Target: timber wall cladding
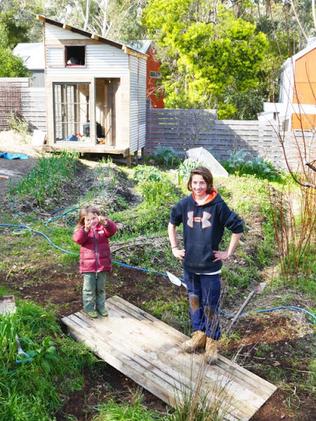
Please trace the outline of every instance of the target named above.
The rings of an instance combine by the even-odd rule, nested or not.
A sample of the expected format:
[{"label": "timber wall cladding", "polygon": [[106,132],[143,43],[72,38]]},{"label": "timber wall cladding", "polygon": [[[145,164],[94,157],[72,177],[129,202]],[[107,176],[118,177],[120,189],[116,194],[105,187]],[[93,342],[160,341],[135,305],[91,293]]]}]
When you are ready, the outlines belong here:
[{"label": "timber wall cladding", "polygon": [[276,165],[283,167],[285,166],[282,152],[278,138],[276,128],[272,126],[270,122],[259,121],[217,120],[215,114],[214,110],[195,110],[183,109],[179,110],[167,109],[148,109],[147,116],[146,147],[146,153],[151,154],[157,147],[173,147],[176,151],[184,153],[187,149],[195,147],[203,147],[208,150],[219,160],[224,160],[229,158],[232,153],[242,149],[248,152],[254,157],[258,156],[271,161]]},{"label": "timber wall cladding", "polygon": [[12,114],[22,115],[26,121],[28,121],[33,128],[46,131],[46,106],[45,89],[41,88],[29,87],[29,78],[0,78],[0,130],[9,130],[9,119]]}]

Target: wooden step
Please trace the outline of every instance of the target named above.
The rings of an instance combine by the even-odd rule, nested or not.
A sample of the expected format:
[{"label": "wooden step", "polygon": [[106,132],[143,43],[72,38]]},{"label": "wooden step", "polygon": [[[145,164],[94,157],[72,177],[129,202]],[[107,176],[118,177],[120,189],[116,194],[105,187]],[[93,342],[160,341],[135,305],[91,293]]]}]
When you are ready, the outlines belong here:
[{"label": "wooden step", "polygon": [[206,398],[211,405],[218,405],[225,420],[231,420],[238,421],[249,420],[274,392],[276,387],[221,355],[215,365],[206,364],[203,354],[188,354],[181,351],[180,345],[188,338],[183,334],[118,296],[107,299],[107,306],[110,316],[106,318],[90,319],[82,311],[61,319],[67,325],[71,335],[77,340],[82,342],[99,357],[171,406],[175,406],[184,399],[196,393],[202,398]]}]

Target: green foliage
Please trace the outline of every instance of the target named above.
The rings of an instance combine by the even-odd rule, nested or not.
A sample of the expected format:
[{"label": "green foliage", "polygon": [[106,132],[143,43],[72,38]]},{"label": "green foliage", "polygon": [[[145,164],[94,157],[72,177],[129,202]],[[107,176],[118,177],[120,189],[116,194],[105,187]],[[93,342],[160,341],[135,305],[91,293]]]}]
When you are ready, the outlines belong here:
[{"label": "green foliage", "polygon": [[1,64],[0,69],[0,77],[25,77],[29,75],[28,71],[25,67],[22,60],[18,57],[14,56],[10,49],[5,47],[0,47],[0,60]]},{"label": "green foliage", "polygon": [[172,148],[170,147],[160,147],[156,148],[153,154],[150,158],[150,159],[155,161],[155,163],[165,168],[172,168],[180,164],[181,160],[178,153]]},{"label": "green foliage", "polygon": [[37,164],[30,173],[15,185],[10,185],[9,194],[12,200],[16,196],[22,201],[26,201],[33,202],[35,206],[42,206],[46,205],[48,209],[52,209],[55,203],[54,199],[58,198],[62,195],[65,184],[70,182],[74,178],[77,162],[77,157],[75,154],[63,153],[57,156],[43,157],[38,160]]},{"label": "green foliage", "polygon": [[[62,403],[61,396],[82,388],[83,382],[81,373],[83,368],[94,361],[86,349],[63,335],[53,315],[34,304],[25,302],[19,302],[15,314],[0,317],[0,343],[1,347],[0,362],[0,420],[19,420],[23,421],[34,420],[52,420],[55,413]],[[32,359],[28,362],[17,355],[16,335],[19,336],[22,348]],[[15,362],[20,359],[20,363]]]},{"label": "green foliage", "polygon": [[16,0],[8,0],[0,2],[0,25],[4,25],[7,38],[7,46],[11,49],[15,47],[18,43],[23,42],[34,41],[33,36],[34,32],[38,31],[37,34],[37,40],[40,41],[41,35],[41,31],[38,29],[41,28],[40,23],[36,21],[35,16],[38,12],[43,14],[43,4],[42,0],[23,0],[23,2]]},{"label": "green foliage", "polygon": [[200,165],[198,162],[190,159],[186,159],[179,165],[178,170],[178,184],[179,184],[188,183],[186,182],[190,179],[189,178],[191,171]]},{"label": "green foliage", "polygon": [[239,150],[231,155],[231,156],[228,160],[223,162],[223,165],[227,171],[231,174],[235,174],[241,176],[246,174],[253,175],[258,178],[266,179],[270,181],[281,181],[281,173],[274,167],[272,163],[263,159],[259,157],[253,158],[251,156],[248,152],[243,150]]},{"label": "green foliage", "polygon": [[[213,15],[208,0],[201,0],[197,2],[193,0],[150,0],[144,11],[144,22],[148,29],[150,36],[155,40],[162,63],[163,83],[166,94],[166,103],[167,107],[186,108],[216,108],[220,118],[234,118],[239,116],[237,94],[246,96],[254,90],[258,90],[261,74],[264,70],[268,49],[268,43],[265,35],[261,32],[257,32],[255,25],[235,16],[225,5],[219,5]],[[253,118],[257,110],[258,101],[254,106],[252,113]]]},{"label": "green foliage", "polygon": [[166,206],[174,204],[178,197],[175,186],[170,181],[165,175],[161,180],[155,181],[144,181],[139,184],[139,188],[144,199],[146,206],[152,207],[157,206]]},{"label": "green foliage", "polygon": [[162,177],[162,174],[160,170],[153,166],[143,165],[139,165],[134,168],[133,179],[138,182],[155,181],[161,181]]}]

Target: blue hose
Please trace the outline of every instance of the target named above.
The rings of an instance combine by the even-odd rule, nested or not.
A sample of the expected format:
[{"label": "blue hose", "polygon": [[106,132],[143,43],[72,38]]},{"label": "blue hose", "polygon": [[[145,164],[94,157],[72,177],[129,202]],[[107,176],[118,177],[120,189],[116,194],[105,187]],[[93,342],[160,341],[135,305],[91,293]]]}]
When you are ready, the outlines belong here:
[{"label": "blue hose", "polygon": [[316,315],[309,311],[304,308],[296,306],[280,306],[276,307],[273,307],[269,309],[263,309],[255,310],[257,314],[258,313],[264,313],[282,310],[286,310],[293,311],[302,312],[311,317],[313,325],[314,324],[316,324]]},{"label": "blue hose", "polygon": [[80,255],[78,253],[69,251],[64,249],[53,243],[51,239],[45,234],[40,231],[35,230],[31,228],[26,225],[20,224],[0,224],[0,228],[13,228],[22,230],[25,229],[32,233],[34,233],[43,237],[47,240],[50,245],[58,250],[63,252],[63,253],[75,256],[76,256]]},{"label": "blue hose", "polygon": [[[36,234],[41,236],[45,238],[49,243],[51,245],[58,250],[64,253],[75,256],[79,256],[79,253],[69,251],[62,248],[53,243],[47,235],[39,231],[34,230],[26,225],[20,224],[0,224],[0,228],[8,228],[25,229]],[[312,320],[312,324],[316,324],[316,315],[309,311],[304,308],[296,306],[277,306],[279,307],[274,307],[267,309],[263,309],[255,310],[256,313],[265,313],[282,310],[294,311],[298,312],[302,312],[309,316]],[[165,273],[153,270],[131,265],[118,261],[114,260],[113,264],[118,266],[136,270],[147,273],[161,276],[165,277],[166,275]],[[243,316],[250,313],[248,312],[243,314]]]}]

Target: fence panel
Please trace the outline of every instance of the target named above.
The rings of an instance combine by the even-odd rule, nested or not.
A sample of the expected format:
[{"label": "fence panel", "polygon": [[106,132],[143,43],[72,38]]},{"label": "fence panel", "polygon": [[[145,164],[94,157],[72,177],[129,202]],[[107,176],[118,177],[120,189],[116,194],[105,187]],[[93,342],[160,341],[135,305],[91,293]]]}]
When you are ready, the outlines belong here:
[{"label": "fence panel", "polygon": [[151,154],[156,149],[160,147],[171,147],[178,152],[183,153],[189,148],[198,147],[203,147],[208,150],[219,160],[225,160],[234,152],[241,150],[248,152],[253,158],[258,156],[271,161],[276,165],[280,167],[285,167],[282,151],[278,140],[277,131],[271,122],[255,120],[254,121],[224,120],[217,120],[215,110],[190,110],[184,109],[180,110],[164,109],[148,109],[147,116],[146,153]]},{"label": "fence panel", "polygon": [[29,87],[29,78],[0,78],[0,130],[8,130],[10,117],[13,114],[21,115],[26,121],[30,123],[31,127],[46,131],[46,116],[45,93],[45,88],[39,88]]}]

